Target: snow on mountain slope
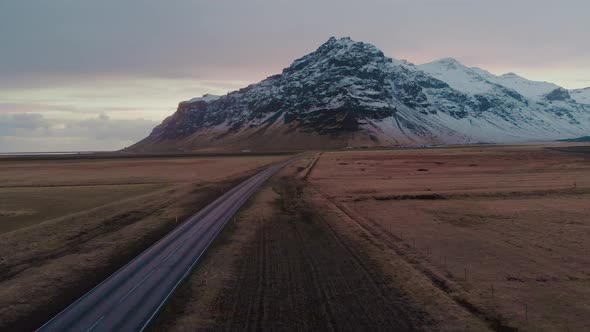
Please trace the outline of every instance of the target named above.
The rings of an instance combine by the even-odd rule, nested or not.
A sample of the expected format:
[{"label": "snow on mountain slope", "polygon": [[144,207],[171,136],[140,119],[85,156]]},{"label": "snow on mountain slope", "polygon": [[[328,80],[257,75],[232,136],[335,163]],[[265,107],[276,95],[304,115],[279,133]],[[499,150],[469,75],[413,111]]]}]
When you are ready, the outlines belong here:
[{"label": "snow on mountain slope", "polygon": [[495,106],[495,110],[489,109],[470,120],[469,125],[458,130],[472,137],[478,137],[484,141],[503,142],[536,140],[549,140],[554,139],[561,135],[569,135],[573,138],[578,133],[588,129],[590,119],[588,108],[571,99],[568,91],[552,83],[530,81],[513,73],[497,76],[479,68],[470,68],[460,64],[456,59],[446,58],[437,61],[417,66],[417,68],[447,83],[454,89],[483,101],[482,106]]},{"label": "snow on mountain slope", "polygon": [[532,81],[522,77],[514,73],[508,73],[500,76],[496,76],[492,74],[487,78],[492,82],[499,84],[514,90],[528,98],[537,99],[561,87],[552,83],[536,81]]},{"label": "snow on mountain slope", "polygon": [[584,104],[590,105],[590,87],[586,87],[588,88],[569,90],[572,99],[579,103]]},{"label": "snow on mountain slope", "polygon": [[481,94],[486,93],[490,93],[500,86],[513,90],[525,97],[531,99],[540,99],[545,95],[559,88],[556,84],[544,82],[532,81],[524,78],[514,73],[509,73],[498,76],[487,71],[476,67],[466,67],[453,58],[446,58],[417,66],[418,68],[435,77],[447,83],[453,88],[471,94],[477,93]]},{"label": "snow on mountain slope", "polygon": [[453,58],[446,58],[432,62],[416,66],[421,70],[440,80],[445,82],[456,90],[473,94],[478,93],[489,93],[494,89],[494,85],[478,72],[470,68],[466,67]]},{"label": "snow on mountain slope", "polygon": [[490,142],[517,142],[561,139],[584,136],[590,131],[590,105],[576,103],[564,89],[555,89],[536,98],[529,98],[511,88],[497,83],[495,76],[477,68],[468,68],[453,59],[444,59],[418,67],[406,61],[388,58],[375,46],[345,38],[331,38],[315,51],[295,61],[281,73],[218,98],[206,100],[202,98],[180,103],[177,111],[154,129],[149,136],[131,148],[131,150],[178,149],[190,150],[201,149],[301,149],[355,146],[380,146]]},{"label": "snow on mountain slope", "polygon": [[219,99],[221,96],[209,94],[206,94],[201,97],[199,97],[193,98],[185,102],[187,103],[191,103],[199,101],[211,102],[212,101]]}]

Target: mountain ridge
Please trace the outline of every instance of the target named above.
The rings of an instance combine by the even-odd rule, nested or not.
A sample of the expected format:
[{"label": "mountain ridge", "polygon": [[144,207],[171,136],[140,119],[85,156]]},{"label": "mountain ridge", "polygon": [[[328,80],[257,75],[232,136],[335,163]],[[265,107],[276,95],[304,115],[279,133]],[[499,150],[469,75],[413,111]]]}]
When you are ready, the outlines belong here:
[{"label": "mountain ridge", "polygon": [[[183,150],[220,149],[296,149],[356,146],[386,146],[491,142],[499,143],[526,141],[564,139],[583,136],[590,131],[590,106],[577,102],[569,96],[570,92],[561,88],[552,89],[551,83],[529,81],[517,75],[497,76],[478,68],[469,68],[452,58],[446,58],[428,64],[418,65],[386,57],[381,50],[370,44],[354,41],[347,37],[337,39],[332,37],[315,51],[296,60],[279,74],[273,75],[259,82],[217,98],[196,98],[180,103],[177,111],[156,127],[148,137],[130,148],[132,150],[179,149]],[[501,84],[502,78],[519,81],[510,87]],[[522,79],[534,86],[525,88]]]}]

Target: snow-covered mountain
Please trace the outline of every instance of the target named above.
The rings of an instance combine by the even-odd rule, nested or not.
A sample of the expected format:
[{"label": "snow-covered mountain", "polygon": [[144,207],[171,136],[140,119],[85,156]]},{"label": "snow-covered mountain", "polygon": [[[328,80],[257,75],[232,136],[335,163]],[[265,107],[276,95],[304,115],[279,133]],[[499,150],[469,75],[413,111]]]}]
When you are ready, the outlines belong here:
[{"label": "snow-covered mountain", "polygon": [[468,93],[488,93],[494,90],[506,88],[512,89],[527,98],[536,100],[541,99],[547,94],[561,87],[553,83],[534,81],[528,80],[514,73],[509,73],[498,76],[477,67],[466,67],[453,58],[446,58],[418,66],[418,68],[435,77],[449,84],[453,88]]},{"label": "snow-covered mountain", "polygon": [[576,102],[566,90],[548,83],[528,81],[513,74],[498,76],[477,68],[468,68],[453,59],[445,59],[418,66],[408,62],[389,58],[373,45],[353,41],[349,38],[331,38],[315,51],[295,61],[281,73],[239,90],[217,98],[199,98],[180,103],[177,112],[165,120],[146,138],[131,148],[132,150],[177,149],[303,149],[352,146],[381,146],[453,143],[543,141],[584,136],[590,132],[590,106]]}]

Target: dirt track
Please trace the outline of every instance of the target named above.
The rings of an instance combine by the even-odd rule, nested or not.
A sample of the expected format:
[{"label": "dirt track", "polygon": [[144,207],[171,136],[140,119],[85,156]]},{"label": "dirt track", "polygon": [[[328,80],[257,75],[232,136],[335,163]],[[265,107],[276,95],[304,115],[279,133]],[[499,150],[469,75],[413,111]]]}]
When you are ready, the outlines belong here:
[{"label": "dirt track", "polygon": [[390,281],[369,259],[360,253],[351,251],[345,241],[333,231],[327,223],[301,206],[301,188],[280,184],[275,189],[281,191],[279,214],[269,217],[259,217],[258,240],[245,253],[235,281],[222,293],[216,304],[216,309],[223,314],[217,318],[218,328],[224,330],[271,330],[278,329],[301,330],[386,330],[409,331],[417,329],[425,318],[410,307],[411,303],[395,290],[389,287]]}]

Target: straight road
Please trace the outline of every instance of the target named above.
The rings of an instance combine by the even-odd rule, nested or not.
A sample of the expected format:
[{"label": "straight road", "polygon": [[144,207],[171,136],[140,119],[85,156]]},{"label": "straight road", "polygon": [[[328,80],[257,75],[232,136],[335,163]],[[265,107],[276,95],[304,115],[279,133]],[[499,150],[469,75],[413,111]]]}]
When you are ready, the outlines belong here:
[{"label": "straight road", "polygon": [[182,281],[185,279],[219,232],[251,195],[255,193],[270,177],[293,160],[293,159],[281,163],[271,166],[238,185],[211,203],[82,297],[41,327],[38,331],[140,331],[146,328]]}]

